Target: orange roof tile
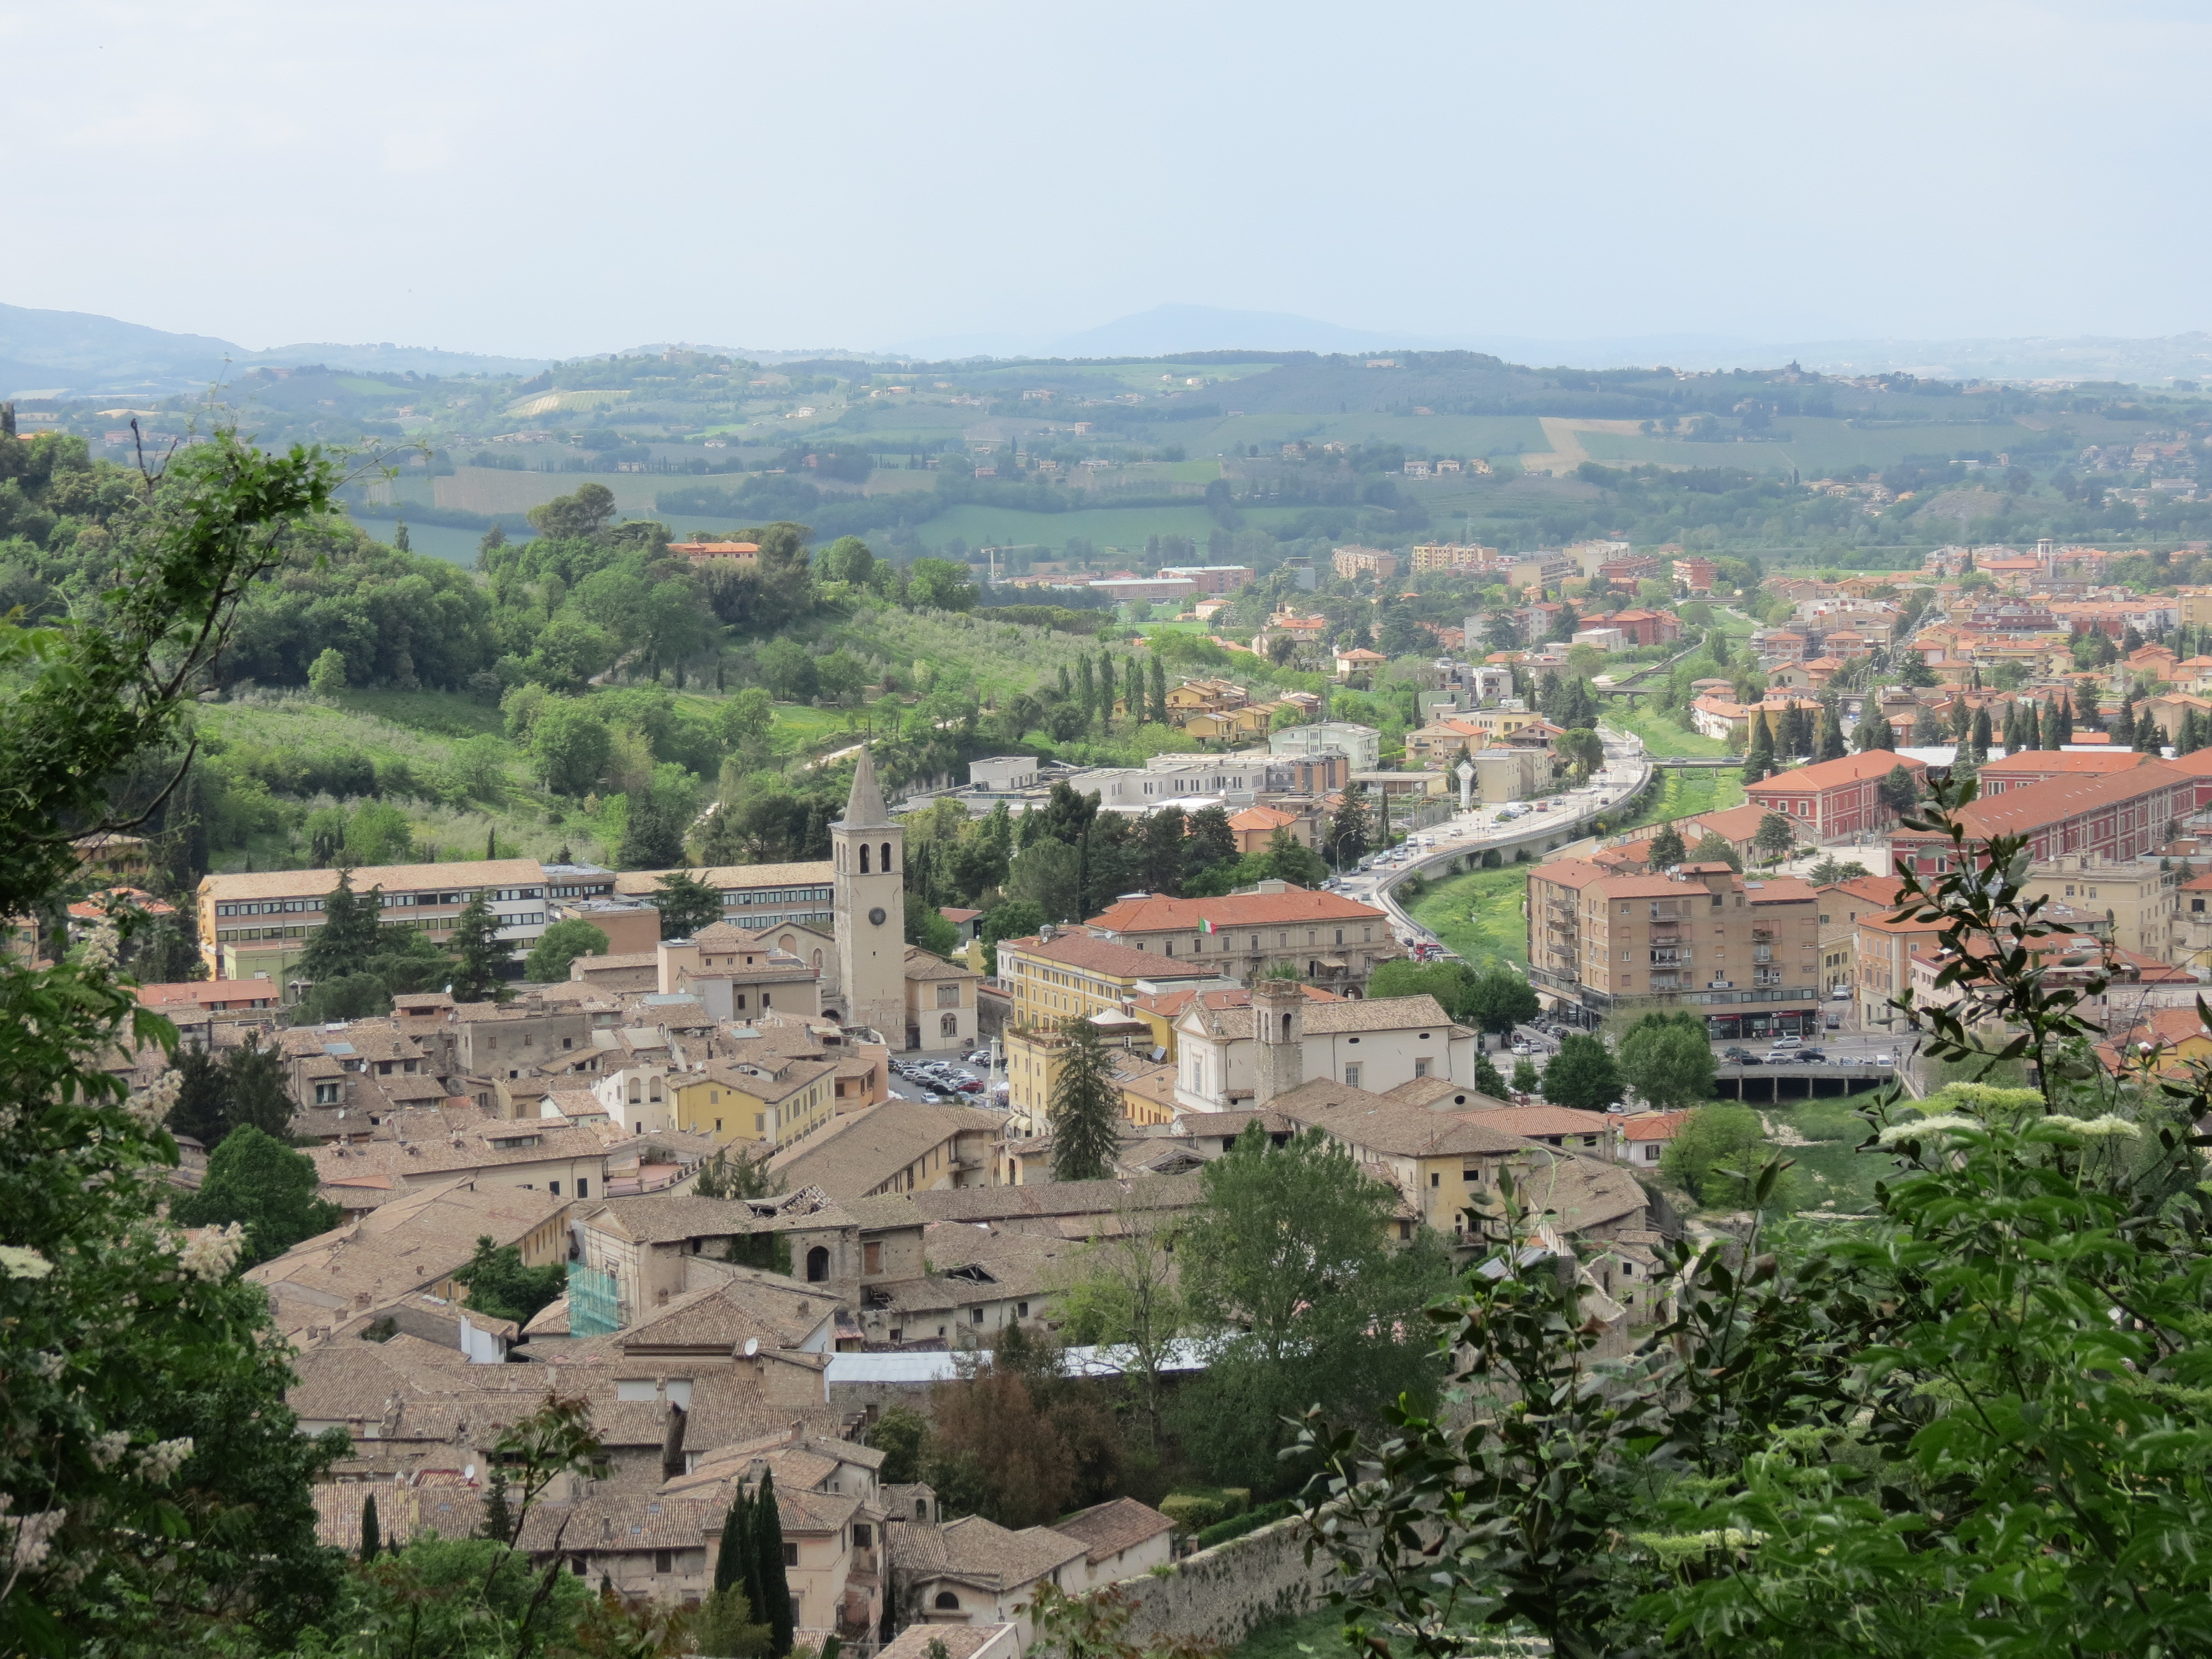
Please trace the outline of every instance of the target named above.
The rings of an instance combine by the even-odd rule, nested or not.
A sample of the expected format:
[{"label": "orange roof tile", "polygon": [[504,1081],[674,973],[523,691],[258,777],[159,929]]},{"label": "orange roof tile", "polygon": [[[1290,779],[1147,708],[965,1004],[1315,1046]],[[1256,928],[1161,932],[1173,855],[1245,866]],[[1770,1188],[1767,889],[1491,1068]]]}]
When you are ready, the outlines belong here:
[{"label": "orange roof tile", "polygon": [[2126,770],[2151,760],[2152,757],[2130,750],[2100,752],[2039,750],[2020,751],[1984,763],[1979,775],[2002,778],[2029,774],[2100,774]]},{"label": "orange roof tile", "polygon": [[1282,893],[1260,893],[1214,898],[1182,899],[1152,896],[1120,901],[1085,925],[1123,933],[1167,931],[1196,931],[1209,920],[1218,927],[1325,920],[1380,921],[1385,913],[1339,895],[1292,886]]},{"label": "orange roof tile", "polygon": [[1791,770],[1747,788],[1747,793],[1755,796],[1762,793],[1816,792],[1886,775],[1900,764],[1910,772],[1926,770],[1923,763],[1886,750],[1877,749]]}]

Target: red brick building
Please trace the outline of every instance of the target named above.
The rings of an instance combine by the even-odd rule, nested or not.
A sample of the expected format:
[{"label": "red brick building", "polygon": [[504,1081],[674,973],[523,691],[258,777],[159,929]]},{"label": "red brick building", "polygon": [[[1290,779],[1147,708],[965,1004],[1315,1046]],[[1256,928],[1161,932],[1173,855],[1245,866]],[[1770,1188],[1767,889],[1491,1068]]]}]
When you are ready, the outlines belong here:
[{"label": "red brick building", "polygon": [[1589,625],[1600,625],[1620,629],[1633,646],[1644,647],[1670,643],[1680,635],[1680,622],[1672,613],[1640,608],[1622,611]]},{"label": "red brick building", "polygon": [[1979,771],[1981,796],[1993,797],[2060,777],[2086,778],[2126,771],[2149,762],[2153,757],[2131,750],[2113,750],[2095,752],[2058,750],[2025,750],[1984,763]]},{"label": "red brick building", "polygon": [[1894,822],[1898,815],[1880,799],[1879,784],[1900,765],[1918,781],[1925,777],[1925,763],[1886,750],[1868,751],[1781,773],[1746,790],[1749,803],[1789,817],[1799,826],[1802,838],[1822,842],[1881,830]]},{"label": "red brick building", "polygon": [[[2071,856],[2123,862],[2154,851],[2171,839],[2172,826],[2196,808],[2198,783],[2196,775],[2154,759],[2142,766],[2094,777],[2060,776],[2008,791],[1996,799],[1973,802],[1957,814],[1974,840],[2021,834],[2031,837],[2032,857],[2038,862]],[[1948,837],[1899,830],[1890,842],[1896,870],[1917,869],[1923,876],[1947,872],[1952,844]]]}]

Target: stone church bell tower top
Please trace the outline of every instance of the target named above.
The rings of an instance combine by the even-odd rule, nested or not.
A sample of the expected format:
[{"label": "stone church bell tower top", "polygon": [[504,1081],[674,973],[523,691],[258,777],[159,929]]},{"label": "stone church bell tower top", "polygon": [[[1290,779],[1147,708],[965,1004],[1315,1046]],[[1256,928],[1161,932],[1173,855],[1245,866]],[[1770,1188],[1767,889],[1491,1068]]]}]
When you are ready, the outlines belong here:
[{"label": "stone church bell tower top", "polygon": [[870,750],[864,745],[857,761],[854,780],[843,816],[837,826],[843,829],[869,830],[898,828],[889,814],[878,784]]}]

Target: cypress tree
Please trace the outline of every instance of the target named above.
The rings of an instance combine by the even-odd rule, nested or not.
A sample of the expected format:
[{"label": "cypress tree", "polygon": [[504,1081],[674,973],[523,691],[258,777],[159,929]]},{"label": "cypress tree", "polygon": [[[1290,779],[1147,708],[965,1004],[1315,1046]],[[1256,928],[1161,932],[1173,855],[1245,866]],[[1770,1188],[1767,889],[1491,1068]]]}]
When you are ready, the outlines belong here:
[{"label": "cypress tree", "polygon": [[1821,716],[1818,759],[1823,762],[1844,758],[1849,750],[1841,728],[1839,707],[1832,696],[1824,701]]},{"label": "cypress tree", "polygon": [[360,1560],[364,1564],[372,1563],[381,1551],[380,1532],[375,1499],[373,1493],[365,1498],[362,1515],[360,1541]]},{"label": "cypress tree", "polygon": [[1150,673],[1152,700],[1152,718],[1157,724],[1168,724],[1169,715],[1164,670],[1161,660],[1156,654],[1152,660]]},{"label": "cypress tree", "polygon": [[733,1498],[726,1515],[715,1568],[714,1588],[717,1593],[744,1587],[751,1558],[750,1541],[747,1534],[747,1506],[741,1489]]},{"label": "cypress tree", "polygon": [[1116,695],[1116,677],[1115,665],[1110,653],[1102,648],[1098,659],[1097,678],[1101,726],[1110,732]]},{"label": "cypress tree", "polygon": [[1978,764],[1986,760],[1989,750],[1992,745],[1992,729],[1986,708],[1976,710],[1972,720],[1969,741],[1974,760]]},{"label": "cypress tree", "polygon": [[2133,693],[2131,689],[2124,696],[2121,705],[2112,721],[2112,732],[2113,745],[2116,749],[2134,750],[2137,743],[2137,724],[2133,706]]},{"label": "cypress tree", "polygon": [[1774,772],[1774,755],[1771,737],[1763,713],[1754,710],[1751,715],[1748,725],[1748,740],[1743,770],[1743,778],[1747,786],[1762,781]]},{"label": "cypress tree", "polygon": [[769,1624],[771,1633],[771,1652],[780,1659],[792,1651],[794,1626],[784,1555],[784,1543],[770,1470],[763,1474],[757,1496],[753,1529],[762,1605],[757,1603],[753,1617]]},{"label": "cypress tree", "polygon": [[2047,714],[2045,736],[2047,747],[2056,750],[2072,741],[2073,721],[2070,701],[2063,691],[2053,699]]}]

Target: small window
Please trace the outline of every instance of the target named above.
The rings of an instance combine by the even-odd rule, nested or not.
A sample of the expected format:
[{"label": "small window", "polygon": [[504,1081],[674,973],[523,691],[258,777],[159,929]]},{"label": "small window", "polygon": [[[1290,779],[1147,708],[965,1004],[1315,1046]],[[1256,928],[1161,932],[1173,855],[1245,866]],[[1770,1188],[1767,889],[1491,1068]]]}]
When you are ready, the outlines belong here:
[{"label": "small window", "polygon": [[561,1183],[557,1181],[552,1181],[548,1182],[548,1189],[550,1195],[557,1197],[561,1192]]},{"label": "small window", "polygon": [[1361,1067],[1358,1065],[1348,1065],[1344,1067],[1344,1081],[1347,1087],[1356,1088],[1360,1086]]},{"label": "small window", "polygon": [[666,1575],[672,1573],[674,1568],[674,1552],[666,1550],[654,1552],[653,1571],[658,1575]]},{"label": "small window", "polygon": [[580,1199],[588,1198],[588,1179],[579,1177],[576,1182],[576,1195]]},{"label": "small window", "polygon": [[1439,1172],[1431,1172],[1430,1182],[1431,1188],[1439,1188],[1441,1183],[1441,1176]]},{"label": "small window", "polygon": [[981,1327],[984,1322],[985,1310],[981,1306],[970,1309],[970,1322],[973,1326]]},{"label": "small window", "polygon": [[781,1545],[784,1564],[787,1567],[796,1567],[799,1564],[799,1547],[796,1541],[786,1540]]},{"label": "small window", "polygon": [[[936,1610],[947,1611],[957,1611],[961,1604],[956,1594],[949,1590],[939,1592],[933,1601],[933,1607]],[[924,1505],[918,1499],[916,1506],[918,1514]]]}]

